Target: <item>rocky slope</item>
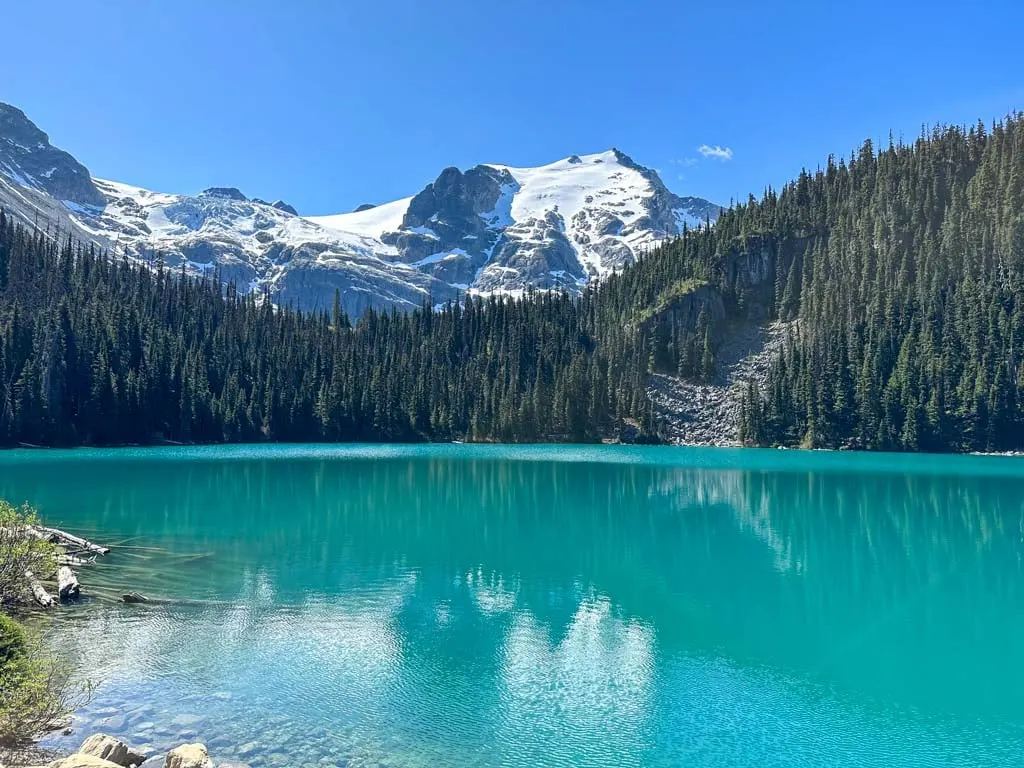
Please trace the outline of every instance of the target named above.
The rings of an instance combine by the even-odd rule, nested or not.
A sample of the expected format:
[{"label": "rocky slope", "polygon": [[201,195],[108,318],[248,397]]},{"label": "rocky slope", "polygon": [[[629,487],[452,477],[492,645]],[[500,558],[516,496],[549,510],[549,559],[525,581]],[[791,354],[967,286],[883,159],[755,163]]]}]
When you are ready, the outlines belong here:
[{"label": "rocky slope", "polygon": [[781,351],[793,323],[774,322],[770,324],[742,323],[728,329],[723,344],[718,350],[715,376],[712,382],[697,382],[663,374],[652,374],[648,389],[655,413],[663,425],[668,439],[672,444],[702,446],[739,446],[740,405],[748,381],[753,380],[763,388],[771,365]]},{"label": "rocky slope", "polygon": [[695,226],[716,218],[720,208],[704,199],[679,197],[668,190],[654,171],[639,165],[619,150],[569,158],[536,169],[483,164],[465,171],[449,167],[415,196],[378,206],[362,206],[353,213],[303,218],[288,203],[251,199],[232,187],[211,188],[197,195],[168,194],[91,177],[87,169],[70,155],[50,145],[48,137],[18,109],[0,103],[0,206],[29,223],[59,229],[129,256],[198,274],[214,269],[244,291],[268,291],[275,302],[309,308],[330,306],[338,289],[346,312],[356,316],[369,307],[413,308],[426,301],[436,304],[466,293],[518,293],[530,288],[576,290],[632,262],[638,253],[680,232],[683,225]]}]

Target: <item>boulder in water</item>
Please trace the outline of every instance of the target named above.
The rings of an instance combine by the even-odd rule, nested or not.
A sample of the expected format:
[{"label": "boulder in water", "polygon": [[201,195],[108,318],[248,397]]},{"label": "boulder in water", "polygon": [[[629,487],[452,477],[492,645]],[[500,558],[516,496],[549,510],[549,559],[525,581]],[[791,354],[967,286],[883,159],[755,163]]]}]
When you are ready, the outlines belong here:
[{"label": "boulder in water", "polygon": [[79,754],[94,756],[104,759],[121,766],[127,766],[131,763],[127,762],[128,748],[126,744],[106,734],[96,734],[87,738],[79,750]]},{"label": "boulder in water", "polygon": [[207,748],[201,743],[181,745],[167,754],[165,768],[213,768],[213,764],[208,754]]},{"label": "boulder in water", "polygon": [[106,734],[95,734],[87,739],[80,748],[79,754],[98,757],[126,768],[130,766],[139,766],[147,759],[145,754]]}]

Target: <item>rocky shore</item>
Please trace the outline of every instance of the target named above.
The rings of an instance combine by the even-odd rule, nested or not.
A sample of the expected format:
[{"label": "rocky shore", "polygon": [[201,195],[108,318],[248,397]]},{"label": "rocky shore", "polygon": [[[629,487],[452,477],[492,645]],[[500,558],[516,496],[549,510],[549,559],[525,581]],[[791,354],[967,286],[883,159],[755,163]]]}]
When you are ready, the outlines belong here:
[{"label": "rocky shore", "polygon": [[[150,756],[143,751],[131,747],[120,740],[104,734],[96,734],[86,739],[77,751],[69,756],[57,759],[44,765],[29,766],[25,768],[215,768],[205,745],[199,743],[185,744],[171,750],[167,753]],[[248,768],[244,763],[222,763],[217,768]],[[0,768],[22,768],[14,764]]]}]

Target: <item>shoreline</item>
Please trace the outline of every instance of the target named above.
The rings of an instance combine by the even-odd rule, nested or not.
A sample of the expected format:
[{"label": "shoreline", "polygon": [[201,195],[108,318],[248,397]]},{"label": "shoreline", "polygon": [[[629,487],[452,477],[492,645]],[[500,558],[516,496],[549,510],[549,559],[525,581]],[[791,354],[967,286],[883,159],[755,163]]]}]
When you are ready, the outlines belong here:
[{"label": "shoreline", "polygon": [[374,448],[387,449],[416,448],[420,449],[442,446],[460,446],[469,450],[483,446],[494,448],[563,448],[568,449],[613,448],[658,449],[713,449],[725,451],[770,451],[783,450],[798,453],[838,453],[861,456],[927,456],[942,457],[975,456],[1024,457],[1024,448],[1001,451],[880,451],[851,447],[826,447],[808,448],[797,445],[750,446],[728,439],[719,441],[670,439],[659,443],[632,442],[615,439],[585,442],[557,441],[525,442],[504,442],[493,440],[472,441],[468,440],[405,442],[364,442],[360,441],[314,442],[288,441],[188,443],[171,441],[148,443],[85,444],[64,446],[26,444],[0,446],[0,456],[21,452],[45,454],[54,453],[64,454],[112,451],[120,452],[218,449],[237,450],[287,450],[301,447],[325,450],[335,449],[343,451],[353,448]]}]

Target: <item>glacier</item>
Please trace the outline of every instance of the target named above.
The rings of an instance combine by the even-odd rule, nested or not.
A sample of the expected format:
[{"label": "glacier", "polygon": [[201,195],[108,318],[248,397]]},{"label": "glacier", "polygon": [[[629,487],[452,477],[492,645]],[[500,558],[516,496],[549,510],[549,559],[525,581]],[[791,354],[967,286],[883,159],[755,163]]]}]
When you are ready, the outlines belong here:
[{"label": "glacier", "polygon": [[417,195],[347,213],[303,217],[285,202],[250,199],[233,187],[210,188],[196,195],[156,192],[118,181],[95,178],[75,158],[51,145],[48,137],[17,108],[0,103],[0,208],[26,223],[94,243],[112,253],[196,275],[213,272],[242,291],[268,296],[275,304],[311,309],[332,307],[336,291],[346,312],[356,317],[371,307],[407,309],[457,300],[466,294],[521,294],[530,289],[576,292],[633,262],[644,251],[691,228],[714,222],[720,207],[702,198],[677,196],[666,188],[655,171],[641,166],[617,149],[586,155],[575,155],[540,167],[526,168],[487,163],[465,170],[446,168]]}]

